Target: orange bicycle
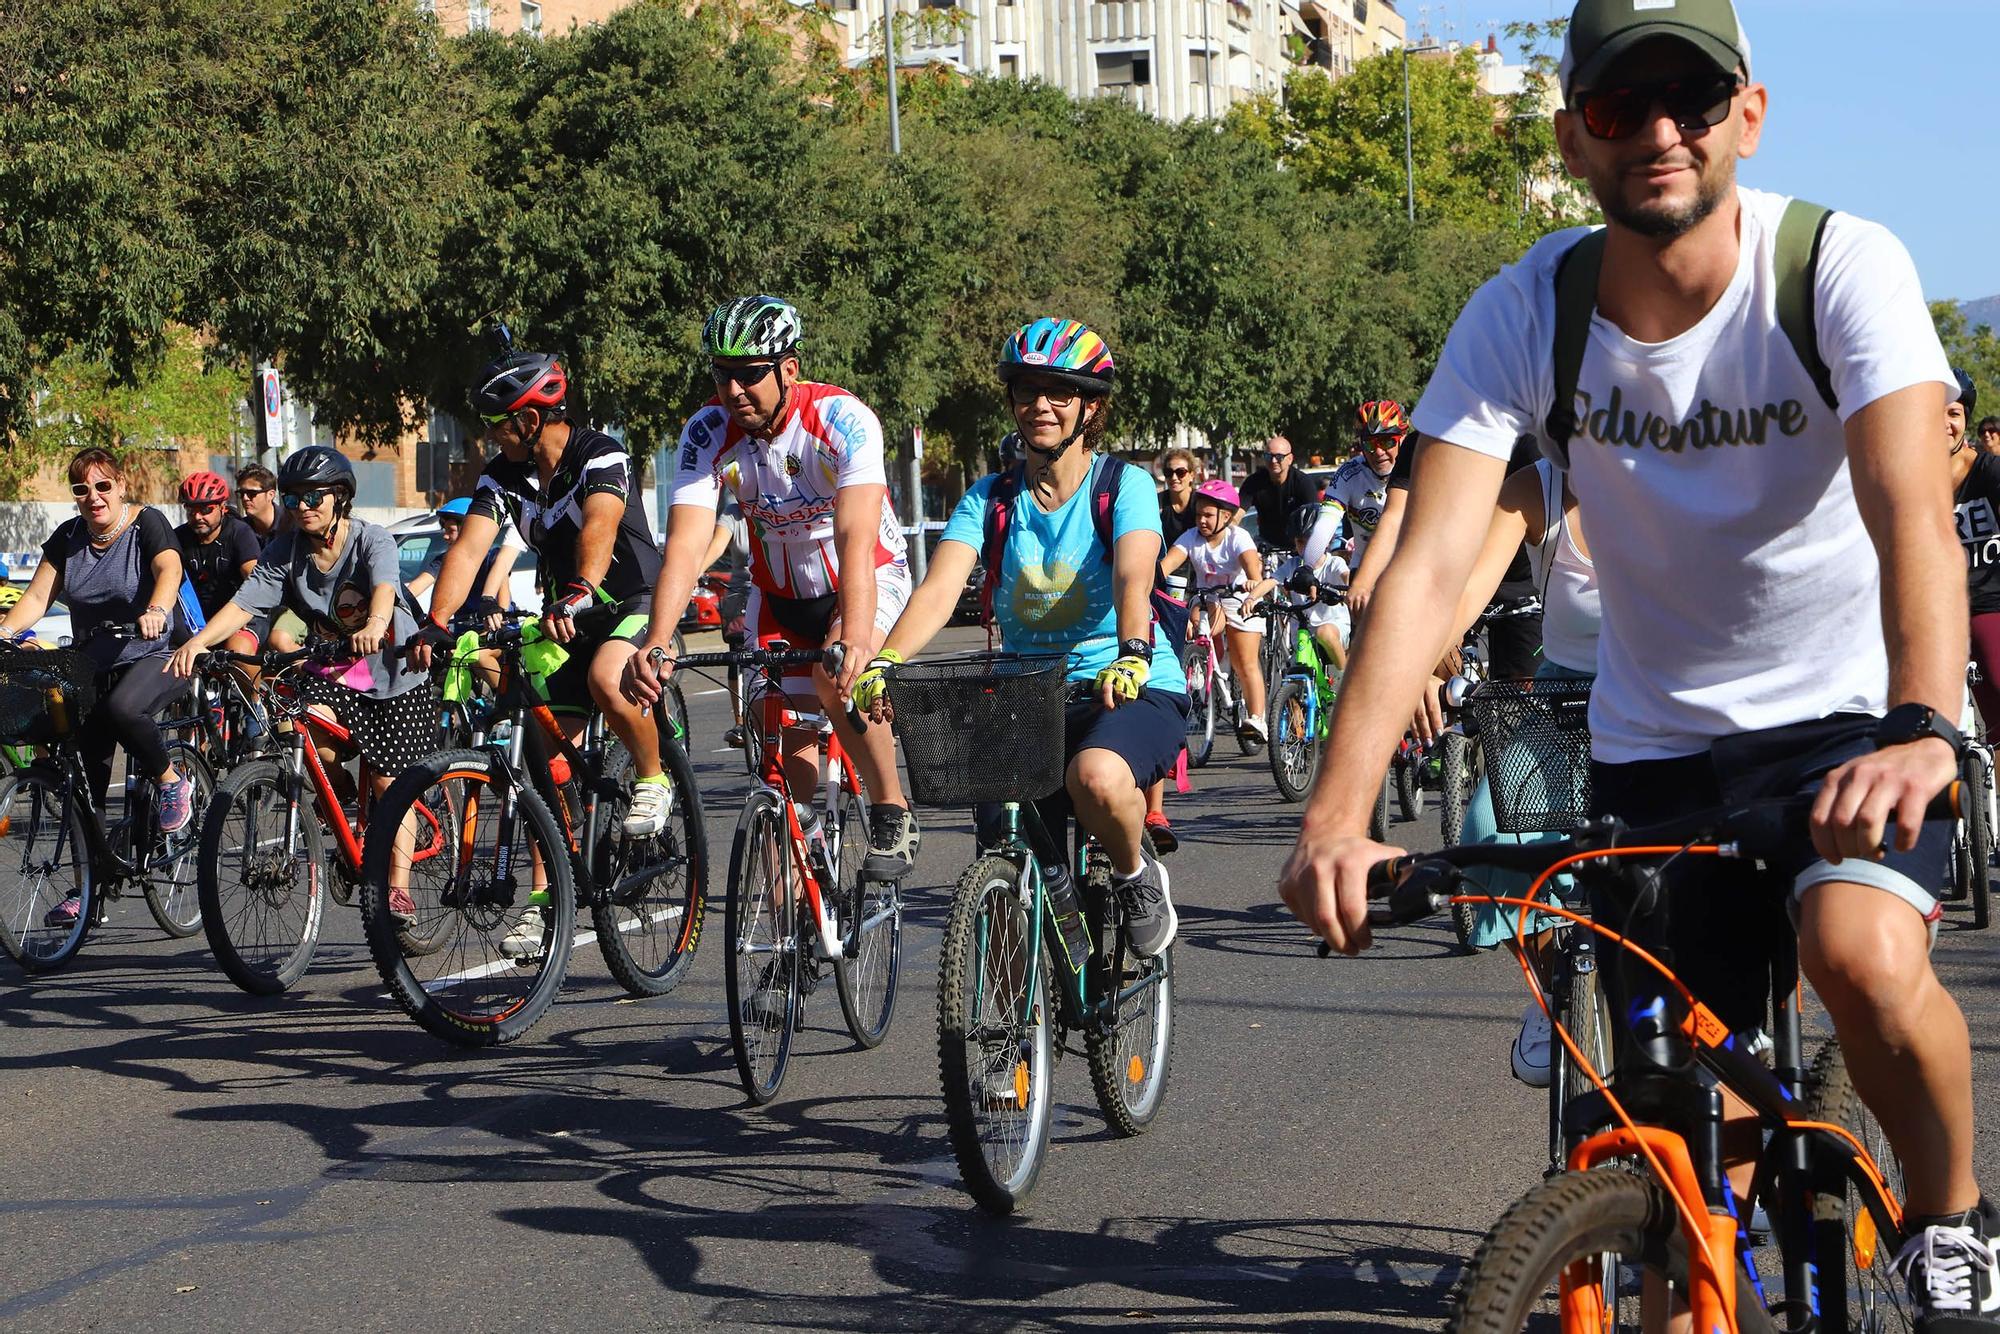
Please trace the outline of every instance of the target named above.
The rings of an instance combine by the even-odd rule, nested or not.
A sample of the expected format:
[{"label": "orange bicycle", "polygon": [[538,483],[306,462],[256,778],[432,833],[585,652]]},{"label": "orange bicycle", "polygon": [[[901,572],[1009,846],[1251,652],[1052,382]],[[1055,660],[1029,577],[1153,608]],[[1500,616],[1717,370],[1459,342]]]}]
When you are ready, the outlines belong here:
[{"label": "orange bicycle", "polygon": [[[1796,941],[1784,939],[1773,972],[1773,1023],[1767,1045],[1761,1032],[1732,1033],[1656,958],[1615,930],[1538,897],[1558,873],[1660,902],[1652,864],[1681,855],[1764,857],[1805,824],[1812,799],[1742,802],[1639,830],[1602,818],[1569,839],[1522,846],[1491,844],[1455,847],[1385,863],[1371,874],[1371,923],[1410,923],[1456,904],[1490,902],[1559,916],[1655,970],[1673,1004],[1635,1005],[1613,1084],[1591,1065],[1581,1038],[1552,1016],[1555,1036],[1595,1087],[1565,1106],[1566,1170],[1550,1176],[1510,1207],[1482,1241],[1458,1287],[1447,1331],[1486,1334],[1556,1324],[1567,1334],[1664,1327],[1671,1309],[1686,1307],[1697,1331],[1909,1329],[1915,1314],[1894,1262],[1905,1241],[1899,1167],[1851,1083],[1836,1039],[1827,1039],[1810,1063],[1804,1061]],[[1738,1201],[1725,1176],[1722,1149],[1724,1088],[1755,1110],[1765,1137],[1748,1201]],[[1514,870],[1539,877],[1522,898],[1456,893],[1464,869]],[[1750,1226],[1757,1207],[1770,1219],[1768,1237]],[[1957,801],[1956,784],[1939,809]]]}]

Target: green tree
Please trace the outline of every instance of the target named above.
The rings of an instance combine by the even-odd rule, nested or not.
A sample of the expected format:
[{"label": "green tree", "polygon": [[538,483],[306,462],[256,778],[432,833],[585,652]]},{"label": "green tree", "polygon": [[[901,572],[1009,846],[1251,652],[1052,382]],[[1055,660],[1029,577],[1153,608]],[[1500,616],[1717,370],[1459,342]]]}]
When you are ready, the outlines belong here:
[{"label": "green tree", "polygon": [[2000,372],[2000,338],[1989,325],[1970,326],[1959,303],[1951,300],[1930,303],[1930,310],[1948,356],[1953,364],[1971,374],[1984,405],[1980,410],[1981,417],[2000,411]]},{"label": "green tree", "polygon": [[1479,91],[1477,53],[1467,48],[1449,56],[1423,55],[1407,59],[1412,174],[1405,169],[1405,56],[1391,52],[1359,61],[1351,73],[1335,81],[1312,69],[1296,71],[1287,78],[1282,102],[1251,103],[1232,112],[1230,125],[1238,132],[1272,146],[1308,187],[1373,200],[1383,211],[1406,209],[1408,184],[1413,173],[1416,217],[1485,226],[1544,227],[1566,207],[1537,194],[1532,184],[1563,179],[1552,130],[1531,97],[1495,99]]}]

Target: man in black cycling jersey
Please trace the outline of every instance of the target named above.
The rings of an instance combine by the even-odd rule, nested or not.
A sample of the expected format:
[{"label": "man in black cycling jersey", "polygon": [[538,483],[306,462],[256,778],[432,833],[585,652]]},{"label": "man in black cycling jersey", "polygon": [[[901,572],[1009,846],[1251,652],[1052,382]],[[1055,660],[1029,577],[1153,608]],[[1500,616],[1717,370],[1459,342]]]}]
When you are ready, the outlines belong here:
[{"label": "man in black cycling jersey", "polygon": [[[1907,250],[1882,226],[1737,185],[1736,163],[1757,151],[1769,92],[1750,78],[1750,49],[1730,0],[1580,0],[1566,31],[1557,134],[1567,167],[1588,182],[1609,226],[1552,234],[1476,293],[1456,322],[1413,420],[1422,438],[1402,539],[1383,574],[1344,684],[1328,748],[1348,761],[1322,769],[1280,886],[1287,905],[1332,946],[1349,953],[1367,945],[1366,872],[1393,851],[1365,837],[1379,783],[1485,536],[1463,516],[1493,507],[1515,439],[1531,431],[1566,475],[1588,525],[1603,614],[1591,708],[1593,805],[1640,827],[1740,799],[1812,796],[1811,833],[1765,864],[1682,858],[1661,868],[1669,921],[1637,925],[1733,1034],[1765,1023],[1777,946],[1796,924],[1799,964],[1831,1017],[1856,1086],[1905,1169],[1908,1244],[1896,1262],[1909,1281],[1921,1331],[1971,1334],[2000,1325],[2000,1219],[1978,1191],[1967,1022],[1931,967],[1927,949],[1951,842],[1951,821],[1924,819],[1929,802],[1956,776],[1967,645],[1965,578],[1952,527],[1946,453],[1936,442],[1952,377]],[[1657,978],[1637,966],[1606,970],[1614,1017],[1664,1004]],[[1757,1141],[1732,1112],[1731,1180],[1742,1193]]]},{"label": "man in black cycling jersey", "polygon": [[[566,374],[552,355],[514,351],[481,370],[469,391],[473,408],[498,452],[478,478],[471,506],[436,579],[427,626],[420,631],[412,658],[427,666],[429,646],[450,644],[449,620],[465,601],[503,523],[509,521],[538,556],[544,602],[542,628],[547,637],[567,650],[568,660],[544,679],[549,705],[573,737],[580,735],[591,713],[599,711],[634,759],[636,777],[624,829],[631,838],[657,835],[666,824],[671,794],[661,761],[656,723],[620,694],[618,684],[626,662],[645,633],[651,596],[662,561],[648,529],[628,450],[611,436],[566,420]],[[603,630],[579,631],[574,617],[600,607],[616,607]]]}]

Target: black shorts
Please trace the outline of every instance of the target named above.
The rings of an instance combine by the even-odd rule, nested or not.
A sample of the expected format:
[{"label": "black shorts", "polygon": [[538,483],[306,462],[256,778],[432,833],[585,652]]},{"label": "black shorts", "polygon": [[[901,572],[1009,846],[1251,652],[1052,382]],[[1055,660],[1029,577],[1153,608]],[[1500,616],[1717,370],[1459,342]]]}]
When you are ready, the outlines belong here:
[{"label": "black shorts", "polygon": [[[1664,865],[1668,920],[1631,921],[1629,904],[1597,891],[1591,907],[1597,921],[1653,951],[1735,1033],[1762,1026],[1770,1014],[1774,961],[1794,930],[1789,908],[1795,896],[1819,882],[1867,883],[1901,899],[1929,921],[1940,911],[1933,891],[1942,884],[1951,846],[1951,821],[1927,821],[1912,852],[1889,851],[1880,862],[1848,860],[1836,868],[1823,861],[1803,834],[1787,854],[1764,865],[1710,856],[1687,856]],[[1829,770],[1872,751],[1876,717],[1839,713],[1826,719],[1724,738],[1704,754],[1620,764],[1593,763],[1593,814],[1615,814],[1634,827],[1664,821],[1722,803],[1816,792]],[[1629,956],[1603,974],[1613,993],[1612,1017],[1619,1022],[1659,994],[1657,973]]]},{"label": "black shorts", "polygon": [[[1189,702],[1185,695],[1147,687],[1138,698],[1107,712],[1092,697],[1073,701],[1065,708],[1065,767],[1083,749],[1104,749],[1118,755],[1131,769],[1136,786],[1142,790],[1173,772],[1184,743]],[[1034,803],[1045,829],[1067,850],[1067,828],[1073,812],[1069,793],[1062,789]],[[982,844],[991,841],[988,832],[1000,808],[982,805],[974,814]]]},{"label": "black shorts", "polygon": [[587,716],[600,711],[588,687],[589,672],[596,653],[604,644],[615,641],[637,645],[643,642],[648,630],[652,596],[650,591],[619,603],[616,615],[610,618],[610,630],[594,634],[580,634],[565,646],[568,658],[560,667],[540,680],[539,685],[552,712],[558,715]]}]

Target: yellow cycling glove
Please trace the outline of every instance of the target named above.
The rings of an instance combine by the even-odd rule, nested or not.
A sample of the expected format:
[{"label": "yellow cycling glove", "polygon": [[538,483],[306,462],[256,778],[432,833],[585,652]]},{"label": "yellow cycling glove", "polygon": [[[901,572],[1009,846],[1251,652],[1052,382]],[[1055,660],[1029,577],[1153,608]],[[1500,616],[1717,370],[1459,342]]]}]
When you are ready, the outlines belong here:
[{"label": "yellow cycling glove", "polygon": [[1101,690],[1108,682],[1115,698],[1128,701],[1137,699],[1147,683],[1150,673],[1149,663],[1140,656],[1122,656],[1101,671],[1096,678],[1096,685]]},{"label": "yellow cycling glove", "polygon": [[884,647],[856,679],[850,693],[850,700],[856,710],[865,714],[872,711],[885,692],[887,669],[903,662],[902,655]]}]

